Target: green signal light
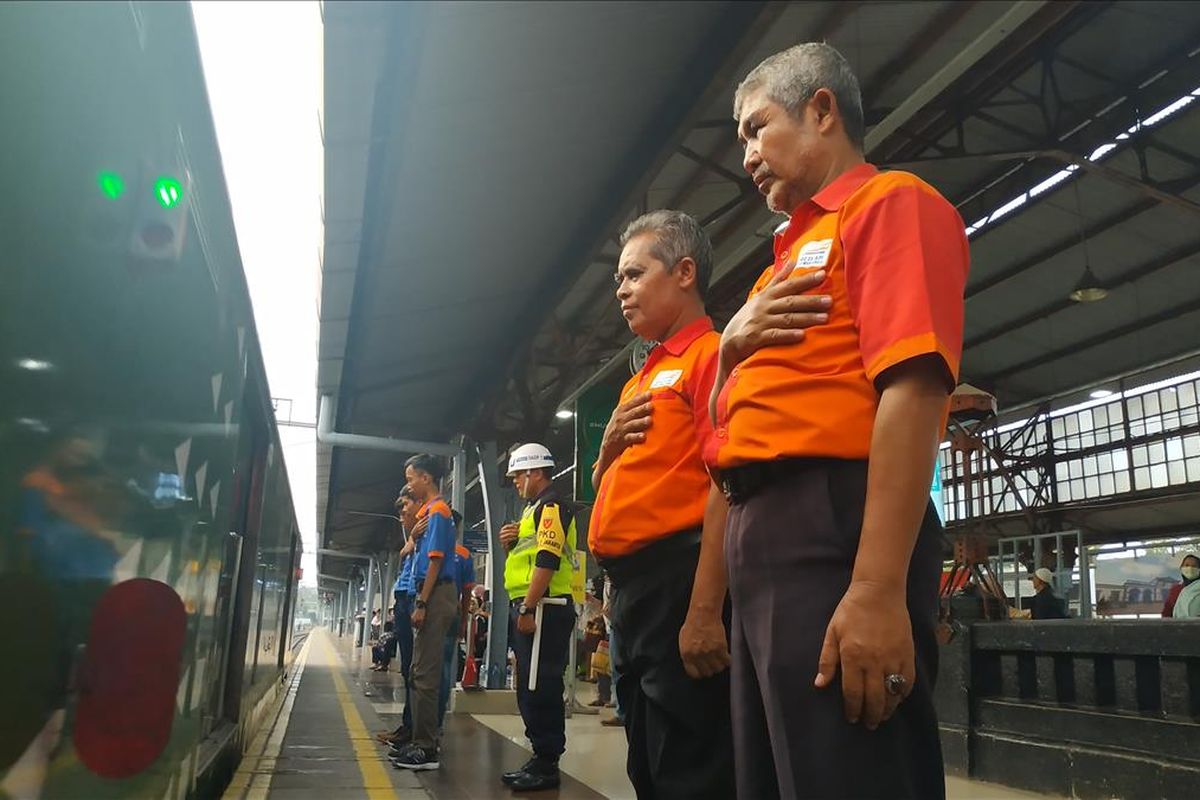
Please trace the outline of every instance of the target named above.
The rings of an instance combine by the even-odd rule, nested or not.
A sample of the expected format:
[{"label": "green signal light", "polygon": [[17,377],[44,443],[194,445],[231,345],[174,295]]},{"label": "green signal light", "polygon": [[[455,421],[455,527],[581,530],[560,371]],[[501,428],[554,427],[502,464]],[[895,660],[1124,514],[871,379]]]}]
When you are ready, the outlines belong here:
[{"label": "green signal light", "polygon": [[97,176],[97,183],[102,193],[107,197],[114,200],[119,198],[124,193],[124,182],[121,176],[114,172],[100,172]]},{"label": "green signal light", "polygon": [[156,201],[165,209],[169,209],[175,207],[180,202],[182,195],[182,187],[179,181],[172,177],[162,176],[157,179],[154,188]]}]

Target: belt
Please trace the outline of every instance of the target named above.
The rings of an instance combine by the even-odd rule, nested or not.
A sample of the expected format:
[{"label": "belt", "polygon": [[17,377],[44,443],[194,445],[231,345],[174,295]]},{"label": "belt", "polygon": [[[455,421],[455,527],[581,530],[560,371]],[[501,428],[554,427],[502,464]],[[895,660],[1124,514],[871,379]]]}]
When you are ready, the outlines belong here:
[{"label": "belt", "polygon": [[[569,604],[574,602],[573,595],[547,595],[542,599],[565,599],[569,601]],[[525,601],[523,596],[516,599],[511,599],[510,602],[511,607],[515,608]]]},{"label": "belt", "polygon": [[[435,583],[436,586],[455,582],[453,577],[440,577]],[[412,594],[419,594],[420,588],[424,584],[425,576],[421,576],[414,580],[414,585],[418,587],[416,591]]]},{"label": "belt", "polygon": [[666,537],[656,541],[629,555],[599,560],[600,566],[606,570],[616,586],[640,576],[662,568],[664,560],[671,559],[679,554],[699,547],[701,539],[701,529],[690,529]]},{"label": "belt", "polygon": [[773,482],[811,467],[817,459],[796,458],[750,463],[721,470],[721,486],[727,501],[732,505],[742,504]]}]

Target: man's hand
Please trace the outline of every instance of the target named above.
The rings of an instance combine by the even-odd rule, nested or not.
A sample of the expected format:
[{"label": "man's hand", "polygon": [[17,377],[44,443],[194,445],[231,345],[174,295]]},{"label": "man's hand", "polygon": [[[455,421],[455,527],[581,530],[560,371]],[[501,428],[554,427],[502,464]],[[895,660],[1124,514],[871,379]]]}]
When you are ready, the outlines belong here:
[{"label": "man's hand", "polygon": [[415,539],[421,538],[428,528],[429,520],[429,516],[427,515],[422,517],[415,523],[412,534]]},{"label": "man's hand", "polygon": [[412,627],[416,630],[420,630],[422,627],[425,620],[426,610],[424,607],[414,609],[411,615],[411,619]]},{"label": "man's hand", "polygon": [[508,523],[501,528],[500,533],[500,541],[503,547],[507,550],[511,550],[518,538],[519,534],[519,525],[516,523]]},{"label": "man's hand", "polygon": [[679,633],[678,642],[682,661],[688,676],[694,679],[706,678],[717,674],[728,668],[731,660],[724,625],[720,615],[702,614],[690,611]]},{"label": "man's hand", "polygon": [[533,635],[536,631],[535,614],[525,614],[523,615],[518,615],[517,622],[517,630],[521,633],[527,635]]},{"label": "man's hand", "polygon": [[[852,724],[861,720],[872,731],[889,718],[912,689],[916,679],[914,645],[903,582],[896,589],[860,581],[852,583],[837,607],[828,626],[820,657],[815,685],[819,688],[830,687],[840,667],[843,699],[846,717]],[[890,695],[885,688],[885,677],[891,674],[901,674],[906,681],[899,695]]]},{"label": "man's hand", "polygon": [[646,438],[646,432],[651,425],[651,415],[652,407],[650,392],[643,392],[618,405],[607,424],[601,444],[602,461],[612,462],[627,448],[631,445],[644,442]]},{"label": "man's hand", "polygon": [[825,280],[826,271],[806,272],[791,278],[792,268],[786,267],[773,277],[766,287],[747,302],[732,318],[722,334],[720,348],[721,365],[726,372],[763,347],[793,344],[803,340],[806,328],[827,322],[832,301],[829,296],[802,294]]}]

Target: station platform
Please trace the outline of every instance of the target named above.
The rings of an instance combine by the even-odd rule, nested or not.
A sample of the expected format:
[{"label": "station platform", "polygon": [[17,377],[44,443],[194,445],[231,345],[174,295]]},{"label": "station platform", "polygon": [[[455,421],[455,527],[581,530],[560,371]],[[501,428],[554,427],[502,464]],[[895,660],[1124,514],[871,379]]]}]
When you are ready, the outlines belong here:
[{"label": "station platform", "polygon": [[[514,797],[573,800],[632,800],[635,794],[624,773],[625,739],[622,728],[602,726],[599,720],[613,713],[604,709],[600,715],[576,715],[567,721],[568,751],[562,759],[563,783],[559,790],[524,794],[509,791],[499,781],[499,773],[522,764],[530,755],[519,716],[512,714],[482,714],[448,713],[439,770],[418,773],[392,768],[374,734],[399,725],[403,686],[396,660],[391,672],[379,673],[370,670],[370,648],[355,648],[349,635],[338,637],[325,628],[315,628],[304,643],[280,706],[247,750],[223,800],[475,800]],[[946,789],[951,800],[1003,800],[1048,797],[948,776]],[[594,685],[579,684],[579,700],[586,703],[594,697]]]}]

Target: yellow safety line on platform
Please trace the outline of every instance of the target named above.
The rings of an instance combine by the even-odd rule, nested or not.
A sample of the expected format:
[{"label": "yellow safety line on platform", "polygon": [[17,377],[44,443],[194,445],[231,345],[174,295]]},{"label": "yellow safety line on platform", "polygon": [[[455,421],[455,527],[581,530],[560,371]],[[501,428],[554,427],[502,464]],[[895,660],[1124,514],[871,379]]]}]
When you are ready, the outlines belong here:
[{"label": "yellow safety line on platform", "polygon": [[322,629],[321,646],[332,658],[330,664],[336,692],[364,782],[364,788],[370,800],[394,800],[395,789],[388,775],[374,739],[367,730],[341,674],[341,660]]},{"label": "yellow safety line on platform", "polygon": [[294,663],[293,675],[289,682],[286,696],[274,721],[269,725],[264,724],[246,751],[242,760],[223,796],[223,800],[265,800],[286,732],[301,680],[308,658],[313,637],[310,633]]}]

